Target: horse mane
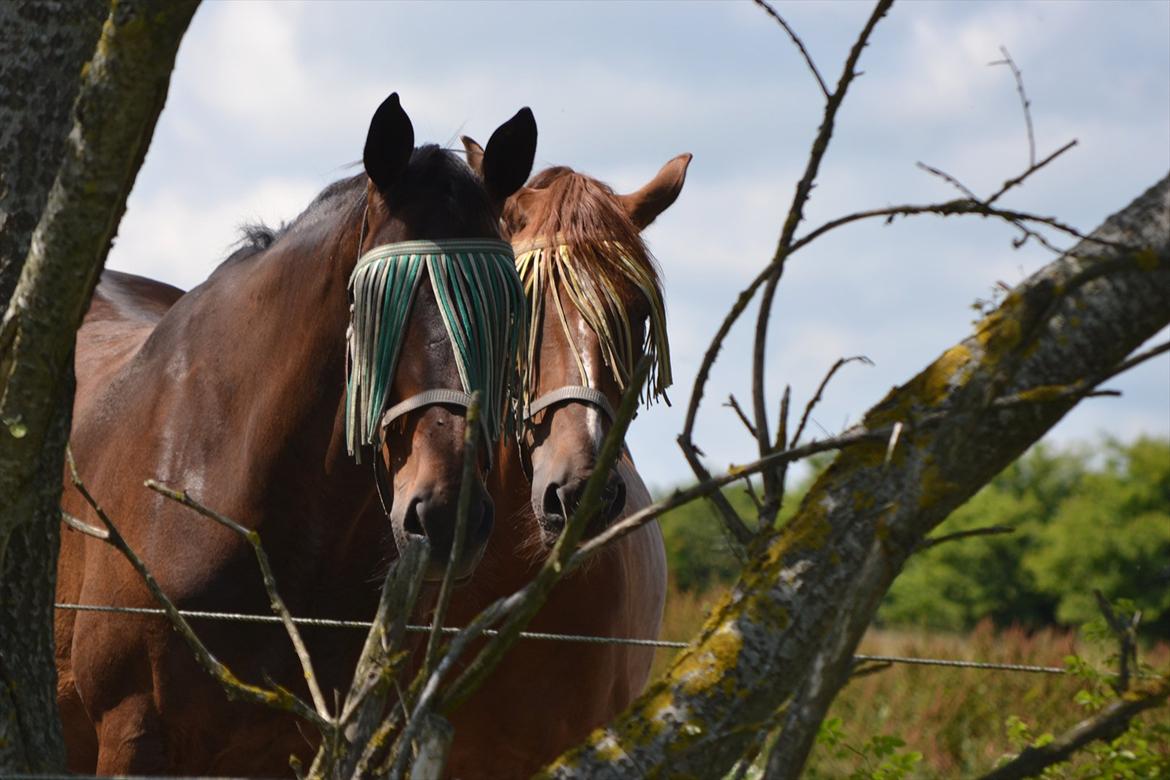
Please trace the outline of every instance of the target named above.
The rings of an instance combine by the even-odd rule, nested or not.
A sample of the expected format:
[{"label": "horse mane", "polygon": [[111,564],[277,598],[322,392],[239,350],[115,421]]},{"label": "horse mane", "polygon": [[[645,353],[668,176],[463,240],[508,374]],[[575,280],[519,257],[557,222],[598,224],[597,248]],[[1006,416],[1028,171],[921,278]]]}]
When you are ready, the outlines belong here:
[{"label": "horse mane", "polygon": [[[564,289],[601,340],[603,354],[620,387],[625,388],[637,364],[637,346],[654,360],[643,397],[647,402],[664,396],[672,380],[659,267],[615,192],[608,185],[566,166],[555,166],[536,174],[526,187],[541,190],[543,195],[528,213],[513,198],[507,201],[503,215],[504,227],[514,235],[520,230],[537,237],[530,246],[516,246],[517,258],[526,286],[540,288],[552,281]],[[645,297],[651,319],[641,345],[632,343],[629,318],[619,291],[630,290],[631,285]],[[559,251],[565,272],[556,272],[553,257]],[[536,262],[524,262],[526,251],[538,253]],[[546,267],[541,274],[534,267],[537,261]],[[532,289],[534,303],[543,290]],[[530,343],[530,360],[535,345]]]},{"label": "horse mane", "polygon": [[[493,213],[488,196],[470,168],[454,153],[435,144],[426,144],[415,149],[398,185],[414,193],[430,190],[433,197],[420,199],[440,206],[431,209],[436,220],[453,220],[465,210],[467,202],[476,202],[485,216]],[[356,221],[366,204],[366,173],[361,173],[335,181],[324,187],[303,211],[291,221],[283,221],[275,228],[260,221],[246,222],[239,227],[239,236],[224,264],[261,254],[285,236],[317,221],[328,212],[345,209],[347,215]],[[394,191],[388,196],[393,199]],[[441,187],[443,191],[433,192]]]},{"label": "horse mane", "polygon": [[535,213],[523,213],[513,198],[507,201],[503,216],[504,224],[514,233],[524,226],[535,234],[566,245],[572,254],[595,261],[601,268],[612,264],[615,243],[623,248],[628,258],[644,268],[658,284],[659,276],[657,265],[646,247],[639,230],[622,207],[617,195],[608,185],[566,166],[554,166],[534,175],[526,187],[542,190],[545,196]]}]

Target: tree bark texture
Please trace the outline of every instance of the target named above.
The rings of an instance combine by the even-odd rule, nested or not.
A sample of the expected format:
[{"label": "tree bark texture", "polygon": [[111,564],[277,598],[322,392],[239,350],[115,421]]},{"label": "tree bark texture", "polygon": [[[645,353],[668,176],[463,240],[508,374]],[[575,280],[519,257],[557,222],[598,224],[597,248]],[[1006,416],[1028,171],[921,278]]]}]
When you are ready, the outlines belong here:
[{"label": "tree bark texture", "polygon": [[[1170,176],[1099,227],[1093,237],[1129,245],[1127,250],[1086,240],[1018,286],[995,312],[983,319],[968,338],[949,349],[906,384],[893,390],[865,416],[862,426],[873,431],[901,422],[905,427],[891,453],[884,442],[859,444],[841,452],[810,490],[791,522],[756,544],[739,581],[709,619],[699,636],[624,714],[545,770],[546,777],[718,777],[726,773],[761,729],[773,727],[779,709],[798,701],[801,712],[784,711],[786,739],[800,747],[850,673],[852,655],[889,585],[926,534],[1048,430],[1077,402],[1063,391],[1083,379],[1094,383],[1170,320]],[[803,748],[788,759],[804,763]]]},{"label": "tree bark texture", "polygon": [[41,0],[18,0],[0,3],[0,205],[0,312],[7,307],[28,251],[29,244],[61,162],[67,135],[71,126],[71,110],[81,83],[79,73],[92,56],[110,0],[84,0],[80,2]]},{"label": "tree bark texture", "polygon": [[[7,85],[4,108],[18,127],[1,130],[5,165],[0,234],[0,283],[20,268],[0,328],[0,772],[59,771],[65,763],[57,712],[51,629],[64,451],[71,420],[75,336],[164,102],[178,46],[198,0],[112,0],[99,35],[93,30],[86,57],[79,63],[77,53],[92,26],[94,9],[71,3],[28,3],[0,10],[0,22],[13,21],[32,42],[48,36],[43,53],[23,51],[7,29],[0,67]],[[42,102],[69,100],[76,95],[63,135]],[[58,82],[17,94],[10,72],[24,78]],[[50,32],[76,24],[81,30],[71,34]],[[44,190],[45,175],[53,176],[51,189]],[[65,61],[42,64],[60,54]],[[29,223],[37,227],[25,238]],[[21,117],[22,104],[31,114]],[[50,136],[35,140],[37,131]]]}]

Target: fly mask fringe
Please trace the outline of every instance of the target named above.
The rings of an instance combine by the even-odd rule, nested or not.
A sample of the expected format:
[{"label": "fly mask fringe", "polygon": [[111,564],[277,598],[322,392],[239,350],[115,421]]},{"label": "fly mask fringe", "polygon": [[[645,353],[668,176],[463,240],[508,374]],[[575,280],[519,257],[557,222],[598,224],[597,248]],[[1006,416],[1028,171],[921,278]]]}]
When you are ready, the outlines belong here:
[{"label": "fly mask fringe", "polygon": [[383,412],[391,405],[391,388],[412,306],[424,266],[452,349],[464,392],[480,392],[485,412],[482,418],[492,441],[498,440],[504,407],[518,362],[519,334],[526,328],[526,304],[510,246],[502,241],[481,240],[416,241],[385,245],[370,250],[359,261],[350,279],[352,306],[348,340],[347,369],[346,432],[349,453],[359,458],[360,446],[374,442]]},{"label": "fly mask fringe", "polygon": [[[672,378],[664,305],[659,285],[651,269],[636,261],[615,242],[598,243],[596,257],[575,257],[566,244],[520,246],[515,262],[531,308],[531,326],[526,353],[527,367],[535,366],[538,339],[537,325],[541,320],[546,292],[550,291],[559,321],[569,344],[576,344],[576,339],[569,329],[560,296],[564,292],[599,339],[603,358],[619,387],[625,389],[642,354],[651,355],[652,365],[641,400],[647,403],[665,396]],[[642,344],[636,343],[630,318],[619,291],[622,283],[632,283],[646,299],[650,311],[649,322]],[[583,385],[591,386],[581,355],[574,352]],[[534,377],[529,376],[524,383],[524,407],[534,391]]]}]

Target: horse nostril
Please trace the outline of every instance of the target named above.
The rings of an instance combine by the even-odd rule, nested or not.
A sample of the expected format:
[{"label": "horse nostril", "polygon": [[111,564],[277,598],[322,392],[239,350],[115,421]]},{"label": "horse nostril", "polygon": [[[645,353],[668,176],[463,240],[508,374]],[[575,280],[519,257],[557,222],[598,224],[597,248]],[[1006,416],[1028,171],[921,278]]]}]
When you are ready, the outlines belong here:
[{"label": "horse nostril", "polygon": [[468,530],[468,541],[473,545],[480,545],[486,542],[490,536],[494,525],[494,507],[490,498],[486,494],[483,498],[482,510],[479,515],[480,521],[477,526],[474,521],[474,515],[469,518],[471,526]]},{"label": "horse nostril", "polygon": [[410,501],[405,513],[403,521],[403,527],[406,533],[411,535],[424,537],[427,535],[419,515],[421,499],[415,498]]},{"label": "horse nostril", "polygon": [[561,486],[556,483],[549,483],[545,490],[542,503],[543,514],[548,518],[563,518],[567,513],[567,508],[563,506],[561,496]]},{"label": "horse nostril", "polygon": [[610,520],[615,519],[623,511],[626,500],[626,489],[622,478],[618,478],[609,485],[607,492],[610,496],[608,507],[608,516]]}]

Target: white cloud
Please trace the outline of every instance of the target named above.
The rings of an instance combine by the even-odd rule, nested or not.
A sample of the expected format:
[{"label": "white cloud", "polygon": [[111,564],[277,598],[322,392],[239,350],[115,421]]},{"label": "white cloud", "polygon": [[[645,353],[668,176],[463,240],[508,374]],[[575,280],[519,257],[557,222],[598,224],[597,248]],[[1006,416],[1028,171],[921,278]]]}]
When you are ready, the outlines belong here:
[{"label": "white cloud", "polygon": [[167,190],[148,199],[132,197],[107,263],[108,267],[157,279],[188,289],[205,279],[239,239],[239,228],[243,223],[260,221],[275,226],[294,217],[309,204],[319,188],[311,181],[294,179],[282,180],[271,179],[262,181],[234,197],[213,203],[205,203],[178,189]]}]

